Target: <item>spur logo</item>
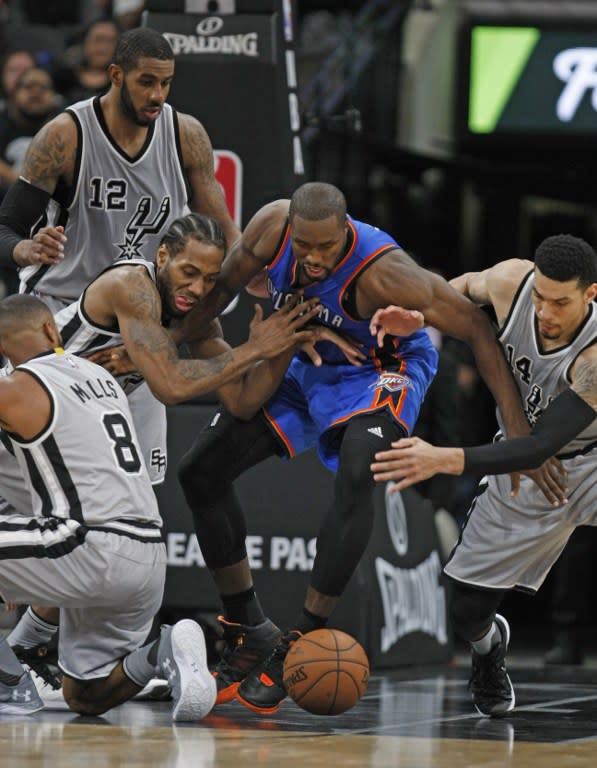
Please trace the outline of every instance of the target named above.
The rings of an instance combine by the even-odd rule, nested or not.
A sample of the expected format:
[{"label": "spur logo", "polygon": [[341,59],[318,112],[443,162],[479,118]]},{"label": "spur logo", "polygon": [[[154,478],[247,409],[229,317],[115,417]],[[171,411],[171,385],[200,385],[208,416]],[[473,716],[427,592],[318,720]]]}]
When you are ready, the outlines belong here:
[{"label": "spur logo", "polygon": [[553,69],[556,76],[566,84],[558,99],[556,109],[558,118],[564,122],[569,122],[574,118],[583,98],[587,92],[591,92],[591,105],[597,112],[597,48],[578,47],[563,50],[554,58]]}]

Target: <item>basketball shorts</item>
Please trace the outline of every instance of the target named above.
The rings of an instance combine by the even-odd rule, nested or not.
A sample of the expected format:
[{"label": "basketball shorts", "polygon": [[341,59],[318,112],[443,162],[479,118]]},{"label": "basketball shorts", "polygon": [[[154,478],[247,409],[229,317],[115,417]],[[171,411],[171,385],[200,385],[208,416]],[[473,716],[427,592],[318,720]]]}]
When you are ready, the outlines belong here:
[{"label": "basketball shorts", "polygon": [[508,590],[515,588],[533,593],[538,590],[576,527],[582,525],[597,525],[597,486],[594,481],[597,467],[597,449],[562,461],[568,473],[568,503],[555,508],[550,504],[534,481],[522,475],[520,491],[516,497],[510,496],[510,476],[506,474],[483,478],[469,512],[459,540],[444,569],[446,574],[455,580],[478,587]]},{"label": "basketball shorts", "polygon": [[287,458],[292,457],[316,445],[321,462],[333,472],[338,470],[338,455],[342,428],[354,417],[382,410],[388,412],[406,436],[411,433],[427,389],[435,374],[434,361],[415,357],[404,361],[399,370],[379,370],[369,363],[359,367],[347,364],[315,366],[295,356],[276,392],[264,407],[264,413]]},{"label": "basketball shorts", "polygon": [[[107,677],[122,657],[139,647],[146,641],[154,618],[161,606],[166,572],[166,551],[163,542],[148,543],[111,532],[88,530],[83,541],[68,553],[58,557],[50,548],[54,543],[49,531],[42,535],[34,557],[18,557],[19,544],[30,545],[32,532],[28,524],[31,518],[13,515],[0,518],[0,593],[5,602],[60,607],[59,665],[63,672],[77,679],[86,680]],[[68,520],[63,525],[72,528],[71,534],[74,539],[82,529],[76,521]]]}]

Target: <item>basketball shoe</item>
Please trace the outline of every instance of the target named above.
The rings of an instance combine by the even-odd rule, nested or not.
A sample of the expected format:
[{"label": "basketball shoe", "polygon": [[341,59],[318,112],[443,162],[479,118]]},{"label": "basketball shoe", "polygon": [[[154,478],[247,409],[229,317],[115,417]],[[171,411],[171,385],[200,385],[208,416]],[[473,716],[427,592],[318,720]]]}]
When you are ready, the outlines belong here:
[{"label": "basketball shoe", "polygon": [[184,619],[171,626],[163,626],[158,647],[158,668],[168,682],[172,690],[173,708],[172,716],[174,721],[199,721],[208,714],[214,706],[216,697],[216,683],[207,666],[207,653],[203,631],[194,620]]},{"label": "basketball shoe", "polygon": [[493,717],[503,716],[512,710],[515,705],[515,696],[513,687],[505,666],[505,657],[508,649],[510,636],[510,628],[505,618],[496,613],[495,622],[501,635],[501,639],[488,654],[482,655],[472,651],[472,670],[469,686],[474,704],[478,712],[484,716]]},{"label": "basketball shoe", "polygon": [[43,686],[48,698],[51,697],[50,691],[60,691],[61,687],[62,675],[57,665],[57,652],[46,645],[41,644],[28,648],[18,645],[12,646],[12,650],[23,665],[32,672],[32,676],[35,682],[37,690],[40,691],[40,686]]},{"label": "basketball shoe", "polygon": [[283,671],[284,661],[292,643],[299,639],[303,634],[297,630],[289,630],[280,637],[276,646],[266,661],[253,669],[240,684],[237,691],[237,699],[248,708],[262,714],[271,714],[277,711],[281,703],[287,695],[283,682]]},{"label": "basketball shoe", "polygon": [[221,623],[223,630],[224,647],[220,659],[212,673],[215,677],[218,691],[216,703],[221,704],[234,700],[239,685],[252,670],[267,659],[274,649],[281,633],[278,627],[268,619],[254,626],[246,625],[230,622],[219,616],[217,620]]},{"label": "basketball shoe", "polygon": [[44,705],[39,695],[28,671],[25,671],[20,677],[16,677],[12,685],[7,682],[0,682],[0,714],[5,715],[19,715],[30,714],[42,709]]}]

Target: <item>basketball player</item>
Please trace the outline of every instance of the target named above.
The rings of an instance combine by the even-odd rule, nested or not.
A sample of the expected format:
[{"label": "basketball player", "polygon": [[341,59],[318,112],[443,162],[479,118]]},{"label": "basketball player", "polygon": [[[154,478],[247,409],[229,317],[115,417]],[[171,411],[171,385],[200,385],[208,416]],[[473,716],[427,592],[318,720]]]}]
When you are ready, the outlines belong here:
[{"label": "basketball player", "polygon": [[[300,330],[318,311],[317,299],[298,307],[288,303],[284,309],[262,322],[258,313],[251,326],[249,341],[233,350],[224,341],[218,319],[206,324],[202,338],[195,341],[194,354],[202,359],[178,359],[176,348],[164,326],[188,312],[193,305],[202,301],[212,288],[224,260],[225,242],[222,230],[216,221],[194,212],[173,221],[163,237],[154,264],[143,260],[122,260],[103,271],[87,288],[78,301],[59,312],[55,318],[68,353],[87,356],[99,349],[104,350],[108,359],[114,346],[124,342],[137,374],[117,377],[130,400],[141,380],[145,380],[159,400],[154,407],[163,409],[162,403],[183,401],[217,388],[218,394],[232,414],[240,418],[251,418],[278,385],[298,343],[309,344],[314,337],[335,339],[329,329]],[[18,647],[21,657],[35,663],[26,649],[49,643],[57,628],[57,614],[36,604],[26,612],[8,638],[11,645]],[[0,444],[0,488],[15,508],[24,514],[28,511],[30,500],[11,454]],[[160,457],[143,452],[145,466],[151,469]],[[349,357],[353,348],[337,338],[339,345]]]},{"label": "basketball player", "polygon": [[534,261],[508,260],[479,273],[469,273],[451,282],[476,303],[494,306],[499,325],[499,338],[519,386],[529,422],[534,425],[532,436],[473,448],[437,448],[415,439],[398,441],[392,449],[378,453],[372,467],[376,481],[398,480],[398,490],[440,471],[456,475],[466,471],[502,473],[536,466],[548,456],[556,452],[563,465],[567,488],[564,508],[556,501],[550,504],[527,478],[522,479],[518,492],[511,494],[502,474],[483,478],[460,539],[444,570],[452,580],[452,615],[456,631],[472,644],[472,699],[482,715],[501,716],[515,708],[515,694],[504,663],[511,631],[505,618],[495,613],[507,591],[516,588],[535,594],[577,525],[597,525],[594,500],[597,436],[597,321],[594,300],[597,295],[597,257],[592,247],[583,240],[566,234],[546,238],[536,250]]},{"label": "basketball player", "polygon": [[[481,370],[506,415],[508,431],[515,435],[528,431],[515,386],[485,313],[451,288],[441,277],[418,267],[387,233],[347,216],[344,196],[334,185],[313,182],[300,187],[290,200],[278,200],[258,210],[225,260],[217,287],[205,301],[215,314],[245,284],[265,267],[274,308],[279,309],[298,292],[306,299],[317,295],[321,303],[319,323],[354,336],[363,345],[368,360],[359,368],[345,364],[334,349],[319,344],[323,364],[317,369],[300,352],[295,356],[281,384],[259,414],[249,421],[240,421],[224,409],[201,433],[182,461],[179,474],[205,560],[212,573],[223,602],[226,651],[216,671],[220,703],[236,696],[247,706],[261,713],[275,712],[286,695],[282,681],[282,664],[289,645],[299,634],[324,626],[358,563],[371,534],[373,515],[371,462],[376,451],[412,431],[424,394],[435,372],[437,355],[426,332],[418,329],[408,337],[387,337],[381,346],[369,330],[369,320],[379,307],[401,303],[409,310],[415,329],[422,318],[444,332],[466,340],[473,348]],[[246,525],[231,484],[240,473],[275,453],[287,458],[316,445],[322,462],[336,474],[334,504],[324,517],[317,541],[317,552],[304,605],[290,631],[274,646],[278,628],[264,615],[253,587],[245,545]],[[189,326],[202,314],[190,312],[182,323]]]},{"label": "basketball player", "polygon": [[[209,712],[216,698],[216,683],[207,668],[205,643],[200,626],[188,620],[163,629],[153,644],[141,648],[161,603],[165,578],[166,555],[157,503],[141,457],[126,397],[112,375],[97,365],[64,352],[57,327],[48,306],[33,296],[14,295],[0,302],[0,351],[13,363],[14,371],[0,381],[0,424],[7,435],[30,492],[33,515],[6,514],[0,518],[0,594],[3,600],[19,603],[32,601],[60,606],[59,664],[63,673],[63,690],[66,703],[77,713],[96,716],[134,696],[158,670],[173,684],[173,720],[198,720]],[[0,637],[0,714],[28,714],[43,706],[33,684],[4,637]]]},{"label": "basketball player", "polygon": [[0,208],[0,266],[19,268],[21,292],[34,293],[44,299],[54,311],[77,299],[88,283],[104,268],[119,258],[142,258],[152,261],[169,222],[192,208],[220,221],[229,245],[240,235],[227,210],[221,187],[215,179],[212,146],[203,126],[192,116],[178,113],[165,102],[174,76],[174,54],[167,40],[154,29],[140,28],[127,31],[119,38],[109,70],[111,86],[105,95],[73,104],[39,131],[31,142],[20,177],[10,188]]}]

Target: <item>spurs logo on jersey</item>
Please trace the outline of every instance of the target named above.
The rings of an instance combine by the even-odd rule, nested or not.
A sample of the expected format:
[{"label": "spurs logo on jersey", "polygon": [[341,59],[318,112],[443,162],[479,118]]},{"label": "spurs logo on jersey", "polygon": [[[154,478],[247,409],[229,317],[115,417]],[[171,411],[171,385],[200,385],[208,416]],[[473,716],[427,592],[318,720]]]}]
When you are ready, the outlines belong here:
[{"label": "spurs logo on jersey", "polygon": [[125,242],[117,245],[121,249],[120,257],[129,259],[134,258],[142,258],[143,254],[139,249],[143,246],[146,235],[158,233],[167,221],[170,213],[170,197],[164,197],[157,213],[148,221],[151,211],[151,198],[143,197],[139,202],[135,213],[125,228]]},{"label": "spurs logo on jersey", "polygon": [[158,120],[150,126],[145,143],[135,156],[129,156],[119,147],[109,133],[98,99],[90,99],[68,107],[67,113],[71,115],[79,127],[79,142],[72,185],[69,189],[59,185],[44,215],[36,226],[64,224],[67,241],[64,261],[55,265],[31,265],[20,270],[21,290],[28,293],[34,291],[69,301],[75,301],[91,281],[105,268],[119,258],[142,258],[153,262],[163,232],[171,219],[188,213],[187,185],[177,137],[177,113],[166,103]]},{"label": "spurs logo on jersey", "polygon": [[526,385],[528,392],[524,401],[524,408],[531,426],[534,426],[543,412],[554,398],[554,395],[546,395],[541,385],[533,382],[533,361],[526,355],[517,355],[515,348],[512,344],[506,344],[504,347],[507,359],[515,378],[519,378]]}]

